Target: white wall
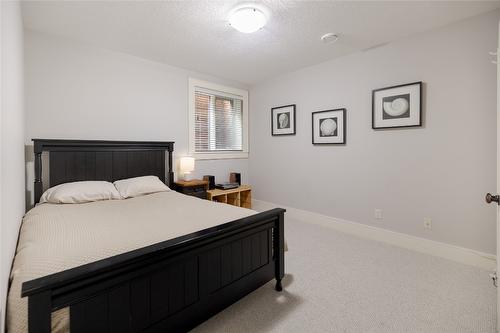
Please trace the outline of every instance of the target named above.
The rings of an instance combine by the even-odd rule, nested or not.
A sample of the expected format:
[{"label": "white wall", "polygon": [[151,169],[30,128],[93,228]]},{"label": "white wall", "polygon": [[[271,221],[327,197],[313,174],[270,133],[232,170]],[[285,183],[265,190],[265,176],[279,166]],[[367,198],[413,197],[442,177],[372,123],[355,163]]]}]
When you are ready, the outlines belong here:
[{"label": "white wall", "polygon": [[[175,156],[180,157],[188,152],[188,78],[193,77],[244,89],[248,87],[197,73],[123,54],[32,31],[26,31],[25,39],[26,91],[26,144],[31,144],[31,138],[135,140],[175,140]],[[243,182],[248,178],[248,159],[228,160],[197,161],[195,176],[200,177],[206,174],[216,175],[216,181],[228,181],[230,171],[242,172]],[[33,187],[33,169],[31,161],[28,165],[29,178],[27,185],[31,192]]]},{"label": "white wall", "polygon": [[1,60],[0,73],[1,81],[0,98],[1,102],[0,117],[0,232],[1,268],[0,285],[0,331],[4,332],[5,299],[10,269],[17,241],[19,226],[25,211],[25,195],[24,150],[24,121],[23,98],[23,32],[21,15],[19,3],[14,1],[10,2],[0,1],[1,21]]},{"label": "white wall", "polygon": [[[297,71],[250,89],[251,143],[250,168],[255,198],[452,244],[495,254],[495,208],[484,203],[484,194],[496,188],[496,69],[487,52],[497,49],[497,34],[500,12],[496,11],[378,48],[359,53]],[[425,116],[423,128],[376,131],[371,129],[371,90],[420,80],[425,82],[424,95]],[[347,108],[347,144],[343,146],[312,146],[311,141],[311,112],[343,107]],[[297,103],[297,136],[271,137],[270,107]],[[433,230],[423,229],[423,217],[432,217]],[[374,208],[383,209],[383,220],[374,220]]]}]

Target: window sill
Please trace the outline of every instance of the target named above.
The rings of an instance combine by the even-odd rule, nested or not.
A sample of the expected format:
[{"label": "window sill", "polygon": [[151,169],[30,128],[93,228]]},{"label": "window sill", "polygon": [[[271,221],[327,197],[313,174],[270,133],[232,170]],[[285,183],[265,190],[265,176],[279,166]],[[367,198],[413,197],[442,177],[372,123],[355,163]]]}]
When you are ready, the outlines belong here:
[{"label": "window sill", "polygon": [[218,152],[220,153],[194,153],[193,156],[196,160],[210,160],[229,159],[244,159],[248,158],[249,154],[248,152],[230,152],[222,153]]}]

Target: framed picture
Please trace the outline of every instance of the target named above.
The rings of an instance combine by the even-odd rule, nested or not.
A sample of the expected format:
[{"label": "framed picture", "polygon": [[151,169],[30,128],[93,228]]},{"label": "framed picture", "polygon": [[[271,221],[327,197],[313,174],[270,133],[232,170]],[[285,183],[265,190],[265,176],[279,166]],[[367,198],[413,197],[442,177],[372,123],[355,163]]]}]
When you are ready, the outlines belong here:
[{"label": "framed picture", "polygon": [[284,135],[296,135],[296,125],[295,120],[296,106],[294,103],[293,105],[289,105],[271,108],[271,118],[272,134],[273,136]]},{"label": "framed picture", "polygon": [[314,112],[312,114],[312,144],[346,144],[346,109],[342,108],[343,109],[338,109]]},{"label": "framed picture", "polygon": [[407,84],[379,89],[372,91],[372,129],[411,127],[422,126],[422,82],[415,82]]}]

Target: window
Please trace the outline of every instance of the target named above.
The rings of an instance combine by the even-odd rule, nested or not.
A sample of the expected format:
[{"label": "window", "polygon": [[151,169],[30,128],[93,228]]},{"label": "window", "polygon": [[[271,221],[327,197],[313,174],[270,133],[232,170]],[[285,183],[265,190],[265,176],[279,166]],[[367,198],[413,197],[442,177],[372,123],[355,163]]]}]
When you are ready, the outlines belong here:
[{"label": "window", "polygon": [[218,85],[198,80],[190,79],[189,84],[189,116],[190,138],[189,142],[190,153],[198,159],[244,158],[248,157],[248,92],[243,90]]},{"label": "window", "polygon": [[239,98],[220,96],[213,93],[200,91],[195,91],[195,152],[226,151],[242,151],[242,100]]}]

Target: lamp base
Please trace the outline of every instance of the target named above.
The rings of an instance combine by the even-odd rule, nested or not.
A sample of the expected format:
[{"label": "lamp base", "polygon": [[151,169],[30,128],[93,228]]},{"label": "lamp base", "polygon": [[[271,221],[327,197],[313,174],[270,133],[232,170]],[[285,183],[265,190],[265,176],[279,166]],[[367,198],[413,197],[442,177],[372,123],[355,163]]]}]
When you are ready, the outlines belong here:
[{"label": "lamp base", "polygon": [[193,177],[191,173],[185,173],[184,176],[184,180],[187,181],[193,180]]}]

